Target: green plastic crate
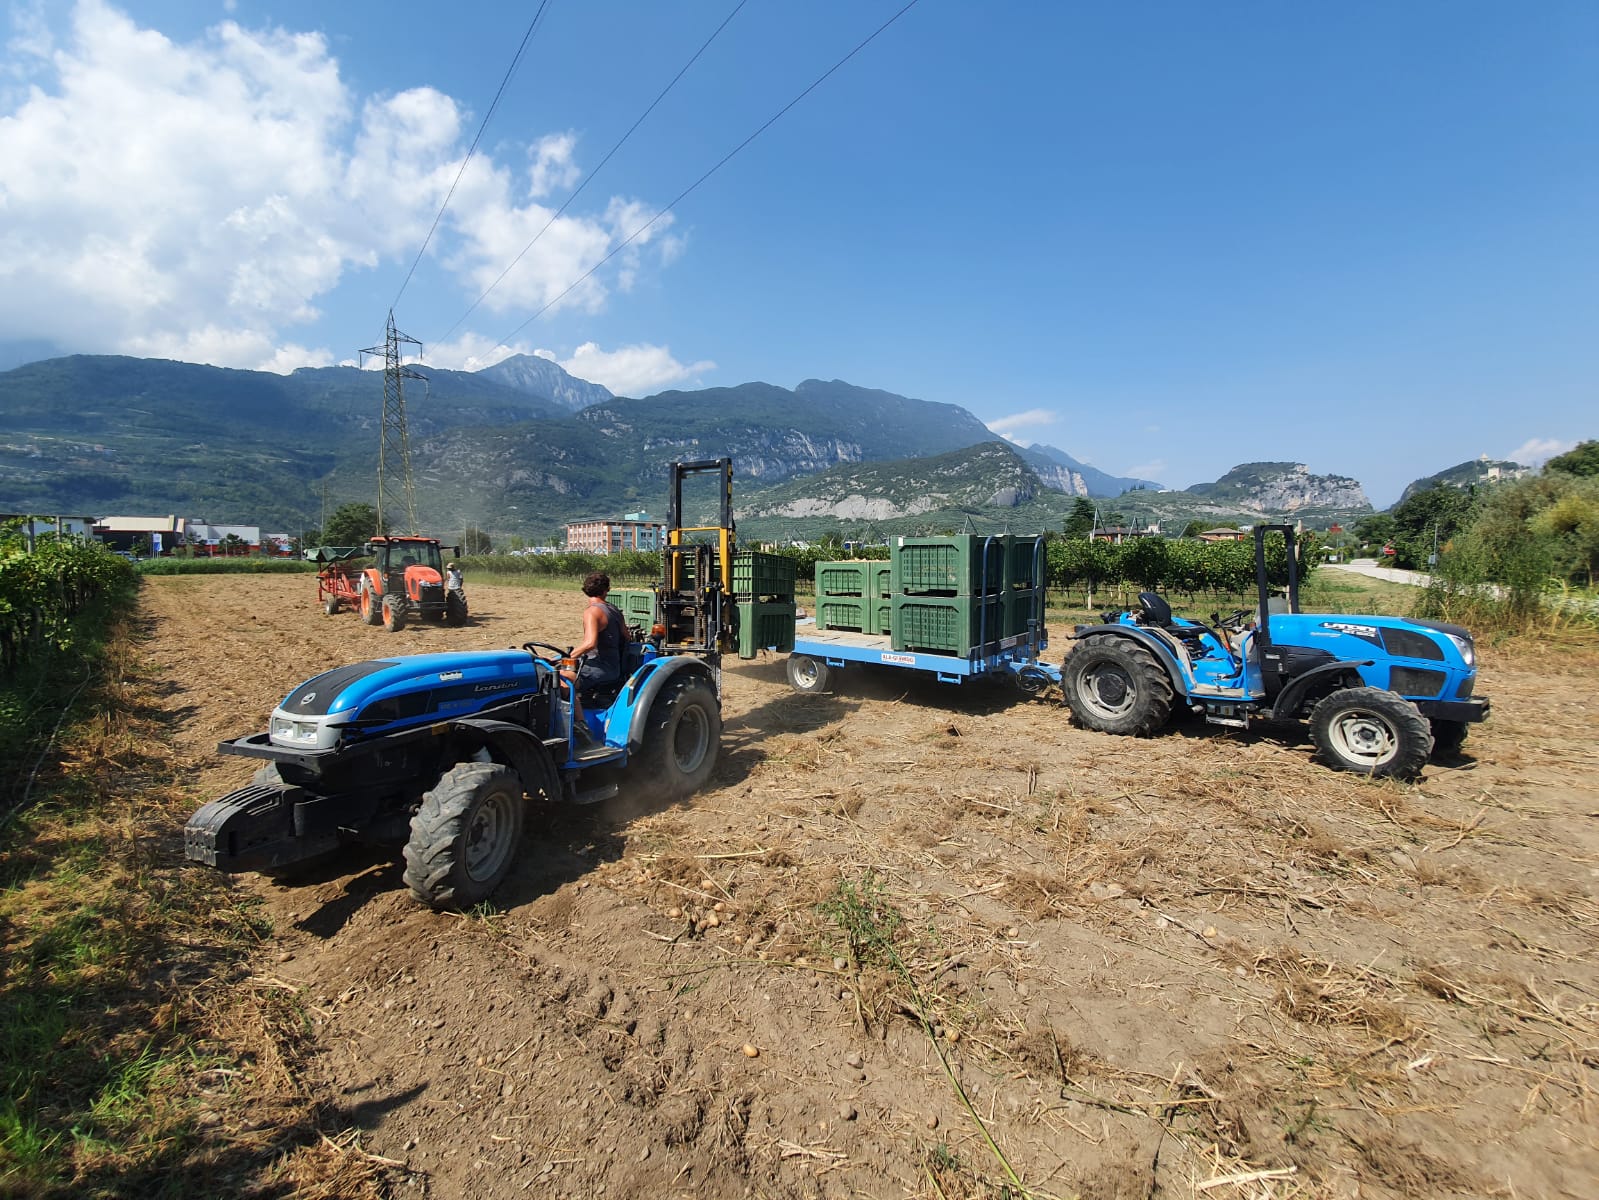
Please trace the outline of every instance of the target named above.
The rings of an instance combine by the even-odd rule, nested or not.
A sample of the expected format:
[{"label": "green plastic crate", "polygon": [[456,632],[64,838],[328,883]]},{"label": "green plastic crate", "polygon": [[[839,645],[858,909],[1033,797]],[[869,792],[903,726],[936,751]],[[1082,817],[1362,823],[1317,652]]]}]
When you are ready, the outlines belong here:
[{"label": "green plastic crate", "polygon": [[1016,588],[1007,590],[1004,600],[1004,636],[1012,636],[1027,633],[1029,620],[1036,617],[1042,621],[1043,615],[1039,610],[1040,591],[1036,588]]},{"label": "green plastic crate", "polygon": [[796,560],[787,556],[757,551],[736,552],[733,562],[733,592],[740,597],[770,596],[777,597],[790,597],[794,596],[797,570]]},{"label": "green plastic crate", "polygon": [[963,656],[996,643],[1003,638],[1004,600],[998,595],[983,597],[945,597],[897,594],[892,601],[892,645],[895,650],[917,650]]},{"label": "green plastic crate", "polygon": [[1035,588],[1043,582],[1037,576],[1042,566],[1037,550],[1042,538],[1038,535],[1007,535],[1005,583],[1009,589],[1026,589]]},{"label": "green plastic crate", "polygon": [[868,595],[875,599],[885,600],[891,598],[895,589],[893,585],[893,570],[891,562],[884,561],[873,563],[868,569]]},{"label": "green plastic crate", "polygon": [[760,649],[769,649],[781,652],[790,652],[794,649],[796,614],[794,601],[790,599],[786,601],[743,601],[738,603],[739,627],[738,632],[739,658],[754,658]]},{"label": "green plastic crate", "polygon": [[871,601],[864,597],[856,596],[819,596],[816,601],[816,624],[818,629],[864,632],[870,632],[869,625],[871,618]]},{"label": "green plastic crate", "polygon": [[819,599],[823,597],[844,596],[859,597],[867,594],[868,580],[868,567],[875,565],[864,561],[845,560],[817,562],[815,570],[816,595]]},{"label": "green plastic crate", "polygon": [[869,615],[871,619],[871,624],[866,633],[892,635],[892,620],[893,606],[892,597],[886,598],[875,598],[870,601]]},{"label": "green plastic crate", "polygon": [[969,596],[999,591],[1005,585],[1006,549],[1004,536],[994,536],[991,542],[986,535],[961,534],[937,537],[900,537],[894,549],[896,560],[896,595]]},{"label": "green plastic crate", "polygon": [[629,625],[641,625],[647,630],[656,622],[656,598],[652,589],[613,589],[609,594],[609,600],[621,610]]}]

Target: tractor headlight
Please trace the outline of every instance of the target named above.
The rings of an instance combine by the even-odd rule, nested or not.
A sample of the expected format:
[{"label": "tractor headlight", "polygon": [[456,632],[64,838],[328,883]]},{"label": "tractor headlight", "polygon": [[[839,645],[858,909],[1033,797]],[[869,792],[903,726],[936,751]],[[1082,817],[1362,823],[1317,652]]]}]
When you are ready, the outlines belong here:
[{"label": "tractor headlight", "polygon": [[284,717],[274,717],[271,722],[271,738],[275,741],[314,744],[317,739],[318,723],[297,721]]},{"label": "tractor headlight", "polygon": [[1474,667],[1475,663],[1474,656],[1474,643],[1470,637],[1464,637],[1453,634],[1444,634],[1454,645],[1460,653],[1467,667]]}]

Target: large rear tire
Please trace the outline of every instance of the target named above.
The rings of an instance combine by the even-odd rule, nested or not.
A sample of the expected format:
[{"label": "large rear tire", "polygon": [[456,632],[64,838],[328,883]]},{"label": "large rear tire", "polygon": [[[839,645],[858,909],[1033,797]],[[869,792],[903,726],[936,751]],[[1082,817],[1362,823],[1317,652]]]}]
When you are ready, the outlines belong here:
[{"label": "large rear tire", "polygon": [[829,668],[824,661],[807,655],[799,654],[791,654],[787,660],[786,669],[787,678],[793,688],[798,691],[811,694],[827,692],[829,682]]},{"label": "large rear tire", "polygon": [[714,769],[719,753],[722,718],[716,695],[709,683],[700,677],[680,675],[667,682],[652,704],[643,745],[630,767],[652,798],[662,801],[676,800],[693,793],[705,784]]},{"label": "large rear tire", "polygon": [[1370,687],[1351,687],[1332,693],[1318,702],[1310,714],[1310,734],[1322,760],[1335,769],[1371,776],[1413,780],[1420,775],[1432,751],[1433,737],[1427,721],[1413,704],[1391,691]]},{"label": "large rear tire", "polygon": [[1147,736],[1164,727],[1170,716],[1175,692],[1167,672],[1149,649],[1127,638],[1100,635],[1081,642],[1067,655],[1062,668],[1062,691],[1075,724],[1092,730],[1120,735]]},{"label": "large rear tire", "polygon": [[360,616],[362,621],[369,626],[376,626],[382,622],[382,612],[381,601],[376,595],[370,585],[363,581],[360,591]]},{"label": "large rear tire", "polygon": [[474,761],[453,766],[424,797],[412,820],[410,838],[404,849],[406,885],[418,900],[433,907],[475,905],[490,896],[511,868],[522,833],[525,807],[521,780],[513,770],[500,764]]},{"label": "large rear tire", "polygon": [[395,595],[388,595],[383,598],[381,613],[382,624],[387,632],[398,632],[404,628],[406,618],[404,604]]}]

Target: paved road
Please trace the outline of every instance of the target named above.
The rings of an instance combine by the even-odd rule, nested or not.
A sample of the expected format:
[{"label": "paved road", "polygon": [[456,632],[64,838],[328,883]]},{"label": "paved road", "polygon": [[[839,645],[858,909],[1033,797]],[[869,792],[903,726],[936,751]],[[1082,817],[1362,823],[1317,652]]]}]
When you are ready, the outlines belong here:
[{"label": "paved road", "polygon": [[1425,587],[1431,583],[1431,577],[1423,572],[1383,566],[1373,559],[1360,559],[1345,563],[1324,563],[1324,567],[1328,569],[1346,571],[1392,582]]}]

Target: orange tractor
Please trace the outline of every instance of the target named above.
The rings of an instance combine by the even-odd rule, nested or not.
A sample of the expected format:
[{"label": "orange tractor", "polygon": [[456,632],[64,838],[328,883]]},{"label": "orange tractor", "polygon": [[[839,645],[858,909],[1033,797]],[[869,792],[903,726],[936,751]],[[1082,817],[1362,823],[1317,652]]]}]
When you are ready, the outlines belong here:
[{"label": "orange tractor", "polygon": [[[466,622],[468,610],[463,588],[446,586],[442,549],[437,539],[417,536],[376,535],[362,548],[320,548],[306,554],[324,565],[318,574],[318,599],[330,616],[346,606],[358,610],[364,623],[383,626],[391,632],[401,630],[408,619],[444,621],[457,625]],[[358,556],[372,558],[369,564],[359,565],[349,560]],[[452,554],[459,555],[459,547],[451,547]]]}]

